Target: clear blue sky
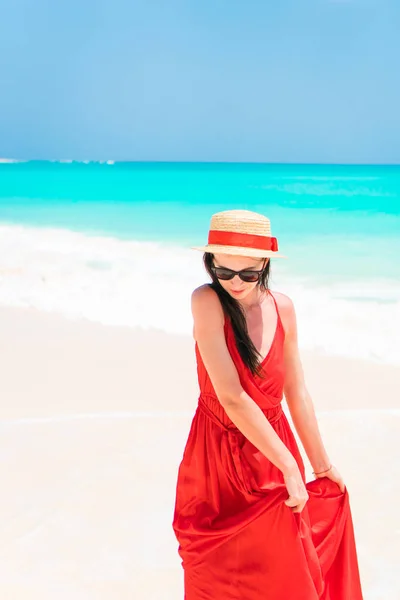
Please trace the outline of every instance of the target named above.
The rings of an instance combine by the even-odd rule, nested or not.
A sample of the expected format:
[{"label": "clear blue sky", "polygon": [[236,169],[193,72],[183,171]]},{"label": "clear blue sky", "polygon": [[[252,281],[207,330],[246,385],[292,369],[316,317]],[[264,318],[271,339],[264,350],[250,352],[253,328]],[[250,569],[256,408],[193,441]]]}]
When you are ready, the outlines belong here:
[{"label": "clear blue sky", "polygon": [[20,158],[73,158],[78,159],[313,162],[400,162],[400,0],[85,0],[0,0],[0,156]]}]

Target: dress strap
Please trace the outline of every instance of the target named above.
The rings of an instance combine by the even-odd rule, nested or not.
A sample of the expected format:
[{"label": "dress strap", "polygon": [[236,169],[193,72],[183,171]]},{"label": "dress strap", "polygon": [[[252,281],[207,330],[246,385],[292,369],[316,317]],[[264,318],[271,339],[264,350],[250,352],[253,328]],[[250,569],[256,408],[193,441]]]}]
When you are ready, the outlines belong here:
[{"label": "dress strap", "polygon": [[282,323],[278,307],[276,300],[274,296],[270,290],[268,290],[269,295],[271,296],[274,302],[277,314],[277,321],[281,323],[282,325]]}]

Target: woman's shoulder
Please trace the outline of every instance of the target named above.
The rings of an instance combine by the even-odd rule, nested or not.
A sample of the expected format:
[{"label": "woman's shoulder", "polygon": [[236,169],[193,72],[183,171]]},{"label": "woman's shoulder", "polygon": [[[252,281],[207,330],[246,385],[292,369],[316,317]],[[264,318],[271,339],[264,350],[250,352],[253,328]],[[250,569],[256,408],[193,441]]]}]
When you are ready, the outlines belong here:
[{"label": "woman's shoulder", "polygon": [[193,290],[192,294],[192,298],[204,298],[210,295],[217,295],[215,291],[212,287],[211,284],[206,283],[199,286]]},{"label": "woman's shoulder", "polygon": [[269,290],[275,299],[276,303],[283,326],[286,333],[290,332],[296,325],[296,318],[294,305],[292,299],[286,294],[280,292]]},{"label": "woman's shoulder", "polygon": [[208,305],[212,305],[220,302],[217,294],[210,284],[203,284],[192,291],[191,297],[192,307],[193,304],[201,306]]},{"label": "woman's shoulder", "polygon": [[207,326],[214,326],[224,321],[224,312],[220,300],[216,291],[212,288],[210,284],[203,284],[195,289],[192,293],[191,298],[191,302],[192,312],[195,323],[207,323]]},{"label": "woman's shoulder", "polygon": [[285,310],[290,310],[294,306],[292,301],[290,297],[286,294],[279,292],[275,290],[269,290],[272,295],[275,299],[277,303],[279,308],[281,308]]}]

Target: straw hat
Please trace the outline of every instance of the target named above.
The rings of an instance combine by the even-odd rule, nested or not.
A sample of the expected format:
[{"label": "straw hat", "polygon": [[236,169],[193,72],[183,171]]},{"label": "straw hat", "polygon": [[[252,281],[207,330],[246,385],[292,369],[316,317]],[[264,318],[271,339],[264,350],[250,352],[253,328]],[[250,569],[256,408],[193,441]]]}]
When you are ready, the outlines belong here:
[{"label": "straw hat", "polygon": [[278,258],[288,258],[278,252],[278,245],[277,238],[271,236],[270,220],[262,214],[246,210],[229,210],[213,214],[211,219],[207,245],[199,247],[191,247],[194,249],[210,253],[227,254],[263,258],[269,257]]}]

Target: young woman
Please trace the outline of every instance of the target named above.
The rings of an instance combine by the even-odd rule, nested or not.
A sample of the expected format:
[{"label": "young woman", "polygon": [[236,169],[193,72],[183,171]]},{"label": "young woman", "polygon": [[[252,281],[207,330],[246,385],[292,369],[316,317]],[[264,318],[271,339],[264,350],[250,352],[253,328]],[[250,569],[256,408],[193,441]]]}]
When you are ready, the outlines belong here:
[{"label": "young woman", "polygon": [[[207,247],[196,248],[204,252],[204,264],[212,282],[196,289],[191,296],[200,397],[179,468],[173,524],[184,571],[185,600],[361,600],[362,596],[348,493],[340,473],[330,461],[320,435],[312,402],[305,384],[298,348],[295,310],[288,296],[269,290],[270,259],[279,258],[277,239],[271,236],[269,219],[257,213],[233,210],[212,215]],[[306,483],[304,465],[294,436],[281,405],[284,394],[294,424],[314,471],[315,480]]]}]

